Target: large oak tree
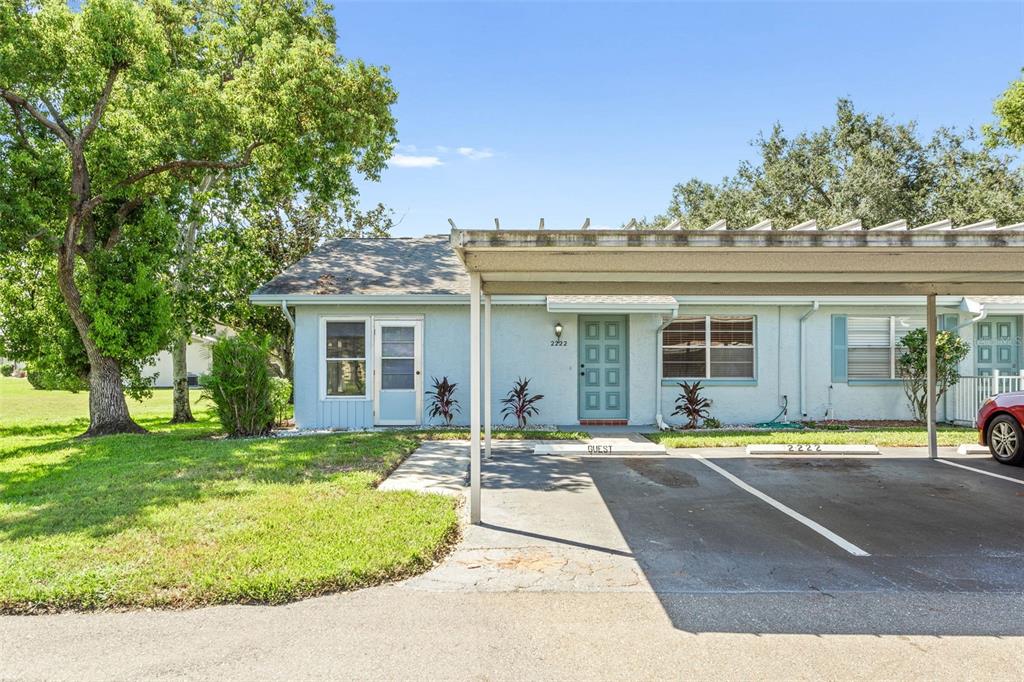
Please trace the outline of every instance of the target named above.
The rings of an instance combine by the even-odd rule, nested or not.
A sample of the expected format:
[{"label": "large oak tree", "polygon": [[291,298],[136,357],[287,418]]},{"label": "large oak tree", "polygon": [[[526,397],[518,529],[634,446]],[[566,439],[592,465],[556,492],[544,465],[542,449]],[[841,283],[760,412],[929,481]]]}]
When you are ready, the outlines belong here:
[{"label": "large oak tree", "polygon": [[168,291],[153,289],[158,273],[187,267],[189,221],[198,230],[207,198],[223,184],[266,203],[304,192],[324,201],[353,197],[355,174],[376,180],[396,140],[391,108],[396,95],[384,71],[337,54],[333,21],[324,2],[299,0],[86,0],[78,10],[56,1],[0,0],[0,173],[0,245],[10,273],[34,258],[40,265],[31,272],[49,274],[62,302],[60,311],[79,335],[88,367],[90,418],[89,435],[140,431],[129,415],[123,391],[125,366],[138,364],[189,323],[171,324]]},{"label": "large oak tree", "polygon": [[867,227],[902,219],[920,225],[948,218],[958,225],[993,218],[1005,223],[1024,220],[1024,172],[1008,156],[981,144],[975,133],[941,129],[925,138],[913,122],[899,123],[882,116],[871,116],[856,110],[849,100],[838,101],[835,122],[822,128],[790,135],[780,124],[754,141],[755,161],[740,163],[737,173],[716,183],[694,178],[675,186],[667,212],[644,223],[657,228],[677,219],[685,229],[702,228],[724,218],[732,229],[746,227],[766,219],[772,220],[776,228],[785,228],[813,218],[826,227],[860,218]]}]

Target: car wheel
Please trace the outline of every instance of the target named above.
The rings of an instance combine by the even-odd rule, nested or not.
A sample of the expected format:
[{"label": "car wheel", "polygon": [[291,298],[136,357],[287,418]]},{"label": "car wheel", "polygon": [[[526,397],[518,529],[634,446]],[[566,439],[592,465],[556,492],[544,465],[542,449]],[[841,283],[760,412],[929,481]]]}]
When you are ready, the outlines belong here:
[{"label": "car wheel", "polygon": [[1024,431],[1021,426],[1013,417],[1004,414],[996,417],[992,420],[988,430],[988,442],[990,451],[993,457],[1001,463],[1015,465],[1024,464]]}]

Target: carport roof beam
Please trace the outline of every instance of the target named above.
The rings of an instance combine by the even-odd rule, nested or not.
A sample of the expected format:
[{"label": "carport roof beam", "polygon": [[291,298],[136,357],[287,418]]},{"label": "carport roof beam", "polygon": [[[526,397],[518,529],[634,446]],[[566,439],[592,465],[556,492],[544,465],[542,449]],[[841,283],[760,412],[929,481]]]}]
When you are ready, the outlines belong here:
[{"label": "carport roof beam", "polygon": [[542,294],[637,295],[641,294],[710,295],[1024,295],[1024,230],[984,226],[968,230],[948,229],[944,223],[906,231],[866,230],[671,230],[545,230],[451,230],[450,241],[470,273],[479,273],[485,291],[495,294]]}]

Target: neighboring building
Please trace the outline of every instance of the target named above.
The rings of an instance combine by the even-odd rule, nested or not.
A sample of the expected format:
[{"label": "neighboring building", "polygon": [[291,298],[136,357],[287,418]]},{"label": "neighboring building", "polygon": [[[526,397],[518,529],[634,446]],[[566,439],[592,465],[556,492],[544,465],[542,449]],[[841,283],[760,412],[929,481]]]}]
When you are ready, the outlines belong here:
[{"label": "neighboring building", "polygon": [[[531,391],[545,395],[534,423],[566,425],[581,423],[677,424],[682,420],[671,416],[680,381],[701,380],[713,402],[712,415],[727,424],[755,423],[775,419],[910,419],[911,413],[895,370],[896,341],[907,331],[924,325],[924,306],[921,298],[832,296],[700,297],[680,296],[493,296],[493,415],[500,420],[500,402],[517,377],[529,378]],[[425,394],[433,377],[446,376],[458,385],[459,423],[469,422],[469,278],[445,235],[416,238],[332,240],[254,292],[251,301],[295,311],[295,421],[299,428],[361,429],[381,425],[427,423]],[[963,375],[1020,374],[1023,365],[1021,337],[1024,297],[973,298],[938,297],[940,329],[957,329],[973,348],[960,369]],[[950,397],[939,415],[953,419]]]},{"label": "neighboring building", "polygon": [[[198,387],[200,377],[209,373],[212,360],[211,353],[211,347],[217,336],[230,333],[230,328],[217,324],[214,336],[193,335],[191,341],[186,350],[186,362],[189,387]],[[155,377],[154,386],[160,388],[169,388],[173,386],[173,372],[172,357],[169,350],[164,350],[157,354],[144,369],[144,377]]]}]

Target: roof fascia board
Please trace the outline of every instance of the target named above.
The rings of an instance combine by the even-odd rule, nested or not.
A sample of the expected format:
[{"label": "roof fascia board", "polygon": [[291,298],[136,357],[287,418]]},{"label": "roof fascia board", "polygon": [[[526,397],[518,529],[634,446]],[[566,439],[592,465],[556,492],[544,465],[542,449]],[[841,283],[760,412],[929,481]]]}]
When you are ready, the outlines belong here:
[{"label": "roof fascia board", "polygon": [[1006,303],[999,303],[985,302],[983,305],[986,311],[987,310],[989,315],[1008,314],[1020,314],[1024,313],[1024,303],[1020,304]]},{"label": "roof fascia board", "polygon": [[[809,305],[816,301],[823,306],[925,306],[925,297],[900,295],[888,296],[838,296],[834,295],[816,296],[724,296],[676,296],[679,306],[739,305],[802,306]],[[937,305],[941,307],[957,307],[963,298],[956,296],[938,296]]]},{"label": "roof fascia board", "polygon": [[[252,294],[248,300],[255,305],[279,306],[283,300],[289,305],[439,305],[468,304],[470,298],[468,294],[383,294],[379,295],[365,294],[333,295],[323,294]],[[495,295],[492,300],[495,304],[508,305],[545,305],[546,295]]]},{"label": "roof fascia board", "polygon": [[579,313],[584,314],[611,314],[634,313],[669,313],[674,314],[678,309],[678,305],[673,305],[657,303],[639,303],[635,304],[629,303],[616,304],[612,303],[593,304],[579,303],[553,303],[549,301],[546,308],[550,312]]}]

